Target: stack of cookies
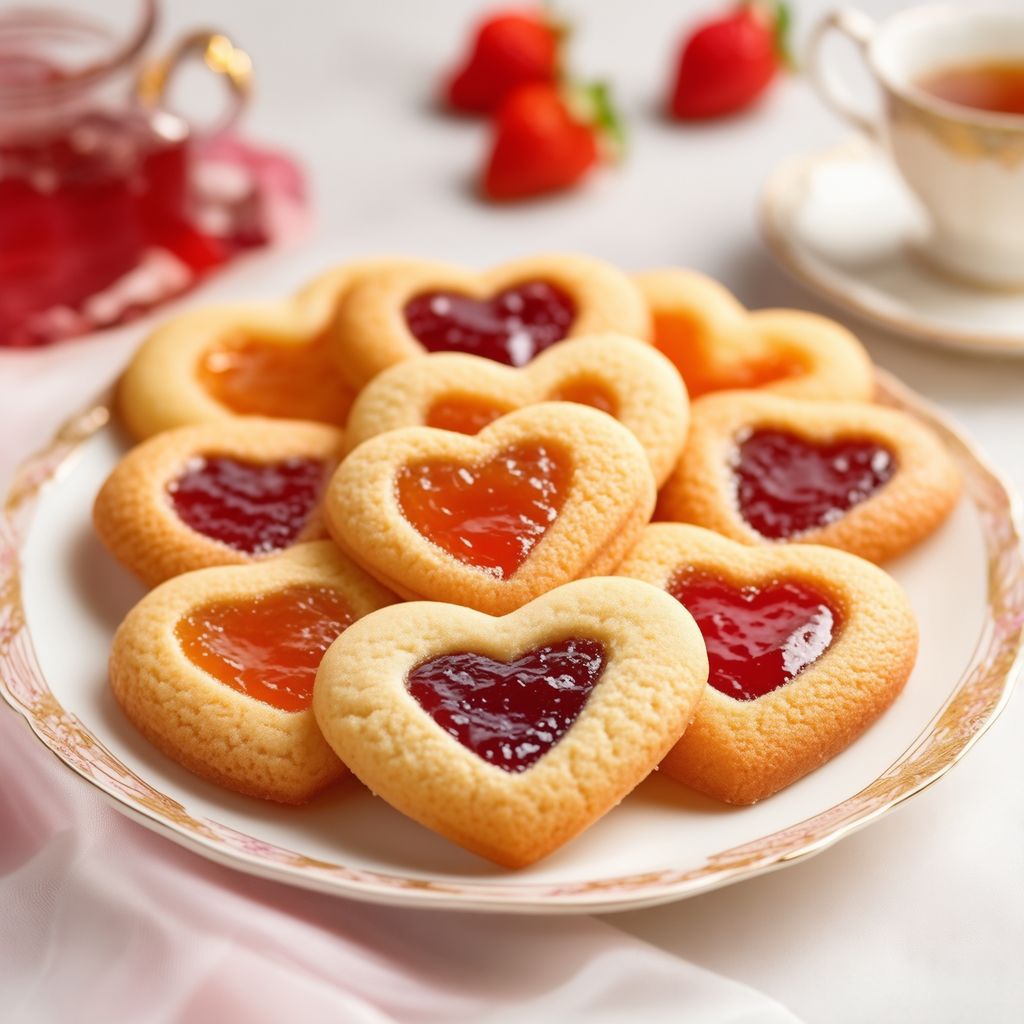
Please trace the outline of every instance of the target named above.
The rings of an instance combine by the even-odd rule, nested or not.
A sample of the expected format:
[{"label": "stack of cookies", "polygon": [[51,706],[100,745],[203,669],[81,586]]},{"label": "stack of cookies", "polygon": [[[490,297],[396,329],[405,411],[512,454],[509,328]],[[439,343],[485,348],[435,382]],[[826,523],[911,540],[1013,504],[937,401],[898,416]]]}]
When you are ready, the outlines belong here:
[{"label": "stack of cookies", "polygon": [[853,742],[898,696],[915,662],[918,629],[904,591],[878,564],[911,548],[939,527],[957,501],[960,480],[942,444],[914,418],[873,403],[873,370],[860,342],[835,322],[795,310],[746,311],[722,286],[690,271],[662,270],[631,276],[586,256],[550,254],[479,272],[416,260],[368,261],[333,269],[286,303],[199,310],[164,324],[139,350],[118,387],[119,417],[140,443],[123,458],[96,497],[95,527],[108,549],[153,589],[127,616],[114,639],[110,668],[112,688],[127,717],[163,752],[209,780],[254,797],[300,805],[350,772],[396,809],[481,855],[511,868],[533,863],[591,825],[658,767],[678,783],[730,804],[751,804],[794,782]]}]

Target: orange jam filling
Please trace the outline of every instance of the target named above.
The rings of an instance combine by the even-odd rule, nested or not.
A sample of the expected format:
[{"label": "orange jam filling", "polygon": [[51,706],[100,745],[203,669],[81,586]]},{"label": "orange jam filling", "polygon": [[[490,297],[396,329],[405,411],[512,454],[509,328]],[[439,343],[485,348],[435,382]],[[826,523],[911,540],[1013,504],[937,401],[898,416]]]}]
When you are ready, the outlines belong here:
[{"label": "orange jam filling", "polygon": [[215,603],[195,608],[176,623],[175,634],[188,660],[227,686],[281,710],[291,712],[309,709],[316,672],[324,652],[354,619],[348,607],[335,591],[325,587],[295,586],[255,598]]},{"label": "orange jam filling", "polygon": [[526,443],[509,447],[482,465],[468,465],[434,459],[401,467],[396,480],[397,495],[402,514],[418,532],[460,562],[477,567],[505,580],[513,575],[555,521],[566,496],[572,472],[568,457],[542,444]]},{"label": "orange jam filling", "polygon": [[583,378],[570,382],[559,389],[550,396],[549,400],[571,402],[592,407],[613,416],[617,415],[617,403],[614,396],[599,382]]},{"label": "orange jam filling", "polygon": [[757,361],[731,363],[727,366],[710,365],[704,354],[705,341],[700,328],[692,319],[677,314],[667,315],[663,314],[654,316],[654,346],[673,363],[683,378],[691,398],[710,392],[728,389],[755,388],[805,373],[804,369],[798,362],[777,357],[763,358]]},{"label": "orange jam filling", "polygon": [[511,410],[499,408],[485,401],[466,396],[453,395],[438,399],[427,412],[426,421],[427,426],[470,435],[474,435],[495,420]]},{"label": "orange jam filling", "polygon": [[238,414],[313,420],[343,426],[351,403],[351,393],[333,365],[325,337],[306,344],[283,344],[251,340],[233,341],[213,347],[204,354],[198,365],[197,373],[200,384],[217,401]]}]

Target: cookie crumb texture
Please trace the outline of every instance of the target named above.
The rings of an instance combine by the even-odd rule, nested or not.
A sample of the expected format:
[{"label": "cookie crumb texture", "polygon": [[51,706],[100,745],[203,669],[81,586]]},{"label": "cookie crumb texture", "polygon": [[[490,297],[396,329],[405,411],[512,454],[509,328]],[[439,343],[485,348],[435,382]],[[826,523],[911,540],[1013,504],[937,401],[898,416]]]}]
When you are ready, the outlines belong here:
[{"label": "cookie crumb texture", "polygon": [[[105,547],[147,585],[153,586],[182,573],[211,566],[239,564],[260,560],[284,545],[274,530],[289,527],[288,544],[318,540],[327,535],[320,504],[329,476],[340,459],[345,437],[340,430],[323,424],[252,417],[237,417],[227,421],[184,427],[163,433],[131,449],[116,466],[99,491],[93,509],[94,528]],[[294,528],[271,519],[295,506],[272,493],[270,502],[260,491],[257,479],[248,477],[245,469],[299,464],[295,460],[310,464],[323,483],[305,487],[308,511]],[[235,529],[222,529],[222,536],[246,538],[260,532],[256,517],[270,513],[264,534],[273,540],[273,546],[259,545],[251,551],[193,527],[185,520],[191,510],[203,511],[214,526],[232,510],[224,504],[233,502],[245,513],[235,512]],[[219,499],[207,481],[199,481],[193,489],[197,498],[190,506],[177,501],[171,491],[203,462],[216,464],[219,459],[234,468],[233,495],[231,478],[221,483]],[[279,490],[283,474],[272,481]]]},{"label": "cookie crumb texture", "polygon": [[501,366],[492,361],[459,353],[441,353],[396,364],[373,379],[357,397],[345,432],[348,451],[369,439],[390,430],[424,425],[474,434],[496,418],[520,408],[547,401],[572,401],[606,411],[634,434],[647,454],[658,487],[665,481],[682,451],[689,419],[689,402],[682,381],[674,367],[650,345],[624,335],[607,333],[570,339],[553,347],[520,369]]},{"label": "cookie crumb texture", "polygon": [[[314,711],[326,740],[367,787],[403,813],[475,853],[510,868],[523,867],[549,854],[600,818],[647,776],[684,731],[705,688],[708,657],[694,621],[678,602],[656,588],[633,580],[605,578],[576,581],[559,587],[507,616],[496,618],[459,606],[422,602],[394,605],[355,624],[332,645],[320,666],[314,690]],[[585,703],[559,740],[524,770],[510,771],[485,759],[443,728],[409,691],[409,677],[420,665],[464,651],[507,664],[546,646],[600,644],[605,664]]]},{"label": "cookie crumb texture", "polygon": [[189,770],[227,789],[274,802],[302,804],[347,773],[320,733],[311,709],[286,711],[235,689],[202,668],[186,654],[178,635],[180,623],[198,610],[226,606],[243,607],[293,588],[325,588],[334,592],[352,618],[358,618],[396,599],[348,561],[329,540],[297,546],[286,553],[255,565],[211,568],[180,575],[156,588],[131,610],[115,634],[109,666],[112,692],[128,718],[151,743]]},{"label": "cookie crumb texture", "polygon": [[[744,515],[744,507],[759,522],[759,499],[770,498],[774,486],[788,520],[798,521],[818,499],[800,479],[781,489],[770,476],[779,469],[768,468],[755,480],[756,458],[742,459],[743,444],[755,440],[763,450],[766,437],[788,439],[793,470],[806,477],[809,464],[819,479],[838,474],[848,476],[852,498],[822,521],[784,538],[788,542],[827,545],[881,563],[906,552],[932,534],[952,512],[961,491],[960,473],[935,433],[906,413],[865,403],[800,401],[751,391],[738,391],[707,396],[692,403],[691,427],[681,459],[659,496],[657,519],[696,524],[745,544],[777,544],[779,540],[760,533]],[[840,454],[845,445],[852,451],[878,449],[886,458],[862,466],[849,454]],[[750,489],[751,504],[744,502],[744,488]]]},{"label": "cookie crumb texture", "polygon": [[[572,579],[610,573],[626,554],[651,516],[656,490],[647,458],[634,436],[608,415],[573,403],[543,403],[504,416],[473,437],[421,426],[384,433],[362,444],[344,460],[332,479],[324,502],[328,528],[340,547],[388,588],[411,600],[426,599],[464,605],[493,614],[503,614]],[[487,482],[506,464],[510,481],[518,470],[508,453],[543,448],[568,475],[555,515],[529,520],[531,551],[507,572],[482,560],[474,563],[469,537],[464,535],[464,555],[451,553],[456,541],[448,533],[477,528],[473,509],[486,498]],[[411,498],[413,487],[405,478],[406,466],[423,476],[423,502],[437,498],[438,516],[419,519],[401,500]],[[437,478],[462,479],[458,492],[437,494],[427,477],[436,470]],[[527,479],[511,481],[531,498],[542,491]],[[457,502],[451,530],[438,517]],[[438,520],[434,539],[416,527]],[[521,517],[513,513],[509,518],[513,530]]]},{"label": "cookie crumb texture", "polygon": [[917,659],[918,627],[907,595],[893,578],[870,562],[834,549],[808,545],[745,547],[712,532],[691,525],[660,523],[650,525],[618,573],[669,590],[682,571],[697,571],[734,587],[766,591],[782,582],[807,587],[825,599],[840,623],[827,649],[790,680],[753,700],[740,700],[709,686],[691,725],[662,763],[662,770],[671,777],[711,797],[733,804],[752,804],[795,782],[845,749],[889,707],[903,689]]}]

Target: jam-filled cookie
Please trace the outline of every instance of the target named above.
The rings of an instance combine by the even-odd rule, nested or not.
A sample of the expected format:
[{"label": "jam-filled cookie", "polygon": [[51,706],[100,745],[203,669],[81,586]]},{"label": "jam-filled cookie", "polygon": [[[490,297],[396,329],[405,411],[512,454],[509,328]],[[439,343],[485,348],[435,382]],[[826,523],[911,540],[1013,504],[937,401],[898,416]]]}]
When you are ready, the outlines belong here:
[{"label": "jam-filled cookie", "polygon": [[594,407],[612,415],[636,436],[647,453],[658,486],[664,482],[680,455],[688,422],[688,399],[681,380],[669,362],[647,344],[622,335],[603,334],[566,341],[546,351],[522,369],[506,367],[480,357],[456,353],[440,353],[399,363],[374,378],[362,391],[353,406],[346,430],[346,445],[351,449],[372,436],[402,427],[424,425],[473,435],[501,415],[541,401],[570,401]]},{"label": "jam-filled cookie", "polygon": [[240,415],[251,415],[312,420],[343,426],[354,394],[342,376],[329,349],[327,330],[341,297],[362,274],[401,264],[393,260],[371,260],[340,266],[318,277],[290,300],[196,309],[170,319],[146,339],[125,371],[118,388],[118,408],[121,418],[135,438],[143,439],[168,429]]},{"label": "jam-filled cookie", "polygon": [[455,351],[479,356],[512,366],[523,366],[542,351],[565,338],[610,331],[647,339],[650,321],[642,295],[626,275],[606,263],[579,255],[545,255],[523,259],[481,272],[436,262],[402,266],[368,275],[351,288],[340,305],[334,327],[334,342],[339,366],[353,387],[360,388],[384,369],[400,361],[430,352]]},{"label": "jam-filled cookie", "polygon": [[498,619],[454,605],[420,602],[393,606],[356,623],[328,651],[317,674],[313,708],[324,737],[358,778],[395,808],[477,854],[511,868],[530,864],[565,843],[612,808],[646,776],[682,734],[706,685],[707,660],[698,630],[682,606],[657,589],[632,580],[601,579],[571,582]]},{"label": "jam-filled cookie", "polygon": [[836,755],[861,734],[899,695],[914,665],[919,634],[909,601],[897,582],[875,565],[843,552],[818,546],[746,547],[699,527],[662,523],[650,525],[618,572],[666,590],[690,611],[704,636],[710,667],[707,690],[687,731],[661,764],[664,773],[716,799],[736,804],[752,804],[784,788]]},{"label": "jam-filled cookie", "polygon": [[330,482],[323,506],[331,535],[348,554],[384,584],[406,598],[447,601],[495,614],[507,613],[567,580],[609,573],[625,555],[652,513],[656,489],[646,456],[636,437],[608,415],[578,404],[561,402],[535,405],[499,418],[474,436],[426,427],[411,427],[382,434],[363,443],[346,457]]},{"label": "jam-filled cookie", "polygon": [[795,398],[869,400],[875,392],[870,358],[855,336],[835,321],[807,312],[788,309],[770,309],[748,312],[723,285],[701,274],[681,269],[663,269],[636,274],[633,278],[646,298],[652,319],[652,336],[655,346],[671,360],[683,377],[692,398],[712,391],[753,388]]},{"label": "jam-filled cookie", "polygon": [[928,428],[906,413],[865,403],[804,402],[747,391],[708,396],[693,403],[690,430],[682,458],[660,495],[659,518],[697,524],[747,544],[794,541],[829,545],[881,562],[900,554],[930,535],[948,516],[959,497],[960,477],[944,446]]},{"label": "jam-filled cookie", "polygon": [[154,585],[180,573],[209,566],[242,563],[274,554],[289,545],[326,536],[320,504],[329,478],[342,456],[343,431],[319,423],[239,417],[163,432],[126,453],[98,492],[93,511],[94,527],[107,549],[147,584]]},{"label": "jam-filled cookie", "polygon": [[283,803],[302,804],[347,771],[320,734],[311,707],[314,676],[324,651],[351,623],[396,599],[351,563],[328,540],[301,545],[259,564],[205,569],[179,576],[150,592],[127,616],[115,634],[110,661],[110,680],[115,697],[129,719],[159,749],[191,771],[219,785],[252,796]]}]

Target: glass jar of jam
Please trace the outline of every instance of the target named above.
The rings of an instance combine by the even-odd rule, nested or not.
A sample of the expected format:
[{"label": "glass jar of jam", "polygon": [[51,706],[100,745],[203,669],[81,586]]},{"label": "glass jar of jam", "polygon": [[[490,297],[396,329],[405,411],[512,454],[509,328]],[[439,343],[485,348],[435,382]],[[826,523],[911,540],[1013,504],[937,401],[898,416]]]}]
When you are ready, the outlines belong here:
[{"label": "glass jar of jam", "polygon": [[229,82],[232,94],[230,117],[236,116],[245,102],[250,68],[247,57],[219,33],[202,33],[186,38],[166,59],[142,63],[156,23],[158,0],[135,0],[108,8],[134,25],[127,38],[94,13],[95,4],[72,7],[19,6],[0,11],[0,345],[30,346],[123,318],[133,304],[148,305],[159,282],[142,288],[130,275],[147,261],[164,260],[162,274],[199,274],[220,256],[194,227],[190,207],[191,130],[187,122],[163,107],[164,89],[172,73],[183,60],[196,55]]}]

